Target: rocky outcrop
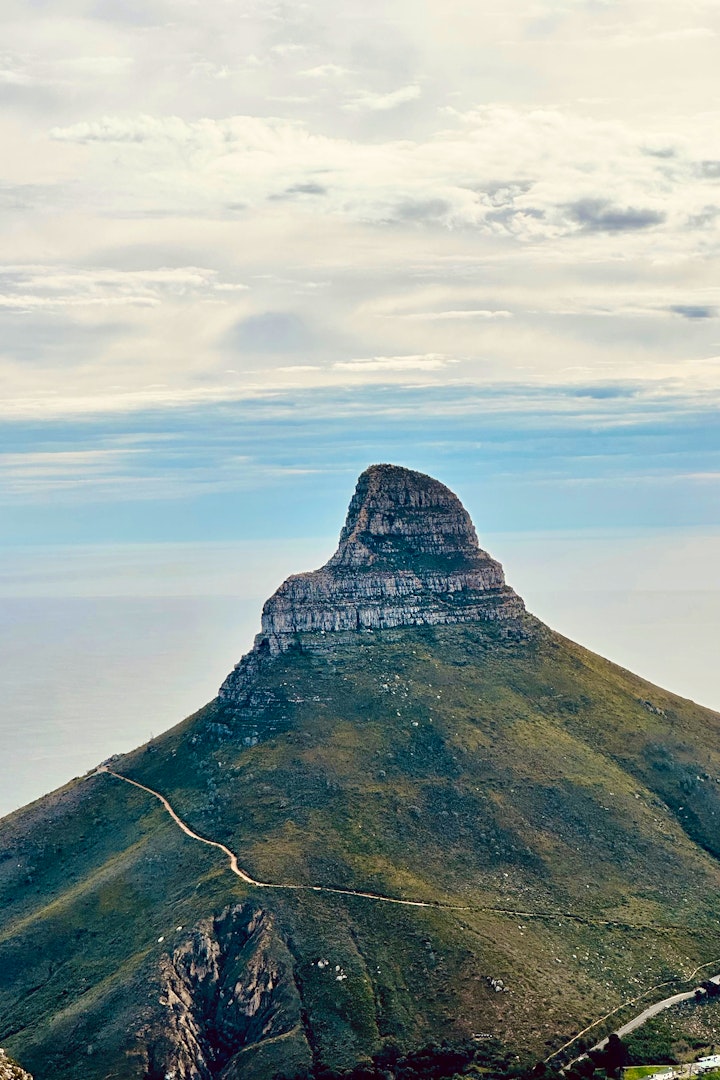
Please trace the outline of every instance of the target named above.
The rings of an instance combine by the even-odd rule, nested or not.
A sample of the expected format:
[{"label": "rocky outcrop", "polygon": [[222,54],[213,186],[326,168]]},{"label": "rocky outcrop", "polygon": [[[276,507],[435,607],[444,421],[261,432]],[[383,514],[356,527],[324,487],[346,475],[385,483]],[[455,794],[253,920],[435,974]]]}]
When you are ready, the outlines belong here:
[{"label": "rocky outcrop", "polygon": [[145,1034],[147,1079],[170,1077],[174,1080],[230,1080],[238,1073],[239,1057],[248,1052],[255,1055],[266,1045],[287,1041],[287,1053],[299,1066],[310,1063],[310,1053],[301,1027],[300,996],[294,980],[292,957],[277,931],[271,914],[251,905],[237,905],[198,925],[172,954],[162,958],[160,975],[162,1016]]},{"label": "rocky outcrop", "polygon": [[0,1049],[0,1080],[33,1080],[32,1076],[10,1059],[6,1055],[4,1050]]},{"label": "rocky outcrop", "polygon": [[470,517],[457,496],[441,483],[425,474],[390,465],[373,465],[359,477],[336,552],[322,569],[289,577],[263,607],[262,628],[253,652],[244,658],[220,690],[220,698],[237,705],[240,687],[248,686],[248,673],[263,649],[272,656],[295,645],[300,634],[323,635],[329,633],[489,621],[518,634],[525,611],[522,599],[505,583],[502,565],[481,549]]},{"label": "rocky outcrop", "polygon": [[472,521],[459,500],[447,487],[426,475],[390,465],[371,466],[359,478],[336,553],[322,569],[289,577],[264,605],[261,630],[273,649],[283,650],[298,633],[392,628],[413,625],[433,625],[482,620],[516,619],[524,610],[521,599],[506,586],[501,565],[480,548]]},{"label": "rocky outcrop", "polygon": [[366,569],[372,567],[390,570],[432,568],[437,560],[447,568],[482,564],[497,584],[503,584],[501,567],[479,548],[477,536],[469,515],[457,497],[445,485],[425,474],[390,465],[373,465],[359,477],[340,538],[338,549],[327,565],[328,568]]}]

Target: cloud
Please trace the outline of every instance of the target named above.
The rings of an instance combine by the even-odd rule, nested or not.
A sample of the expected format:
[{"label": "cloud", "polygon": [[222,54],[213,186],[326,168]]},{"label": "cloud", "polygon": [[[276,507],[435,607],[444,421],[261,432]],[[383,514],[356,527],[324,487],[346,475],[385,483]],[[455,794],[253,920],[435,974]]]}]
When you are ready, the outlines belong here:
[{"label": "cloud", "polygon": [[225,336],[225,343],[235,351],[251,353],[283,353],[300,351],[311,348],[316,344],[315,337],[301,317],[294,312],[274,311],[249,316],[237,322]]},{"label": "cloud", "polygon": [[147,27],[155,26],[167,22],[172,16],[171,6],[161,0],[103,0],[95,0],[89,7],[90,17],[100,20],[112,22],[126,23],[132,26]]},{"label": "cloud", "polygon": [[432,371],[441,369],[459,361],[439,354],[429,354],[398,356],[380,356],[365,358],[359,358],[343,361],[338,361],[333,364],[333,368],[337,370],[361,374],[369,372],[401,372],[417,370]]},{"label": "cloud", "polygon": [[718,313],[718,309],[712,306],[704,305],[675,304],[670,306],[670,311],[687,319],[694,320],[703,320],[717,317]]},{"label": "cloud", "polygon": [[667,215],[656,210],[647,208],[641,209],[630,207],[623,208],[615,206],[606,199],[586,198],[569,205],[568,210],[570,218],[588,232],[621,232],[642,230],[659,225],[665,221]]},{"label": "cloud", "polygon": [[135,61],[134,56],[105,54],[101,55],[71,56],[63,58],[60,65],[70,72],[93,78],[117,75],[127,75],[129,70],[133,68]]},{"label": "cloud", "polygon": [[20,210],[35,210],[53,205],[56,209],[61,203],[65,202],[64,193],[60,184],[31,184],[25,183],[13,184],[0,181],[0,211],[7,210],[13,212]]},{"label": "cloud", "polygon": [[36,84],[37,80],[28,72],[12,68],[4,68],[0,67],[0,85],[9,86],[31,86]]},{"label": "cloud", "polygon": [[275,55],[284,58],[299,53],[305,52],[307,48],[303,44],[295,42],[281,42],[271,47],[270,52]]},{"label": "cloud", "polygon": [[290,195],[295,194],[320,195],[327,194],[327,188],[316,182],[309,181],[295,184],[286,189],[286,194]]},{"label": "cloud", "polygon": [[388,221],[411,223],[442,223],[447,221],[452,212],[452,204],[444,198],[435,197],[420,199],[407,199],[403,200],[393,207],[388,216]]},{"label": "cloud", "polygon": [[293,184],[280,193],[274,194],[269,196],[270,199],[277,201],[292,199],[297,196],[320,196],[328,194],[328,190],[325,186],[313,181],[307,181]]},{"label": "cloud", "polygon": [[655,39],[661,41],[682,41],[711,39],[717,37],[716,32],[713,28],[702,26],[697,27],[687,27],[661,32],[655,35]]},{"label": "cloud", "polygon": [[40,296],[28,294],[15,293],[10,295],[0,294],[0,308],[7,308],[27,312],[39,310],[79,307],[98,307],[102,308],[135,306],[142,307],[156,307],[160,302],[157,298],[140,295],[102,296]]},{"label": "cloud", "polygon": [[599,385],[595,386],[583,386],[576,388],[569,389],[567,392],[573,396],[581,398],[585,397],[597,400],[607,400],[628,398],[632,398],[638,396],[639,390],[637,386],[609,385]]},{"label": "cloud", "polygon": [[[207,495],[262,487],[269,479],[288,484],[288,496],[279,503],[279,529],[290,505],[302,507],[294,481],[323,473],[329,483],[336,474],[345,486],[370,459],[404,460],[422,467],[464,463],[467,474],[502,494],[509,479],[530,487],[536,481],[605,479],[615,492],[620,481],[713,473],[720,469],[715,410],[706,402],[689,407],[662,388],[655,394],[641,383],[477,388],[441,371],[443,386],[423,386],[428,368],[416,367],[412,386],[391,386],[396,364],[448,359],[431,355],[357,358],[378,365],[372,372],[343,371],[348,380],[341,389],[256,396],[252,400],[140,413],[122,418],[86,417],[83,422],[52,420],[44,425],[5,425],[5,453],[0,458],[0,498],[16,504],[34,502],[50,522],[59,520],[64,505],[177,500],[177,511],[158,510],[159,520],[170,511],[169,536],[192,499],[202,536],[227,536],[227,512],[231,513],[232,529],[244,529],[248,508],[243,498],[222,509]],[[293,418],[292,446],[287,441],[287,418]],[[93,509],[91,528],[104,526]],[[344,428],[352,434],[347,440],[338,437]]]},{"label": "cloud", "polygon": [[296,365],[290,365],[278,367],[277,371],[291,373],[299,373],[309,371],[319,371],[323,369],[318,365],[294,364]]},{"label": "cloud", "polygon": [[331,63],[326,63],[315,67],[300,71],[299,76],[317,79],[340,78],[352,74],[351,70],[343,66]]},{"label": "cloud", "polygon": [[687,225],[689,229],[699,229],[704,230],[714,225],[720,213],[720,207],[713,204],[708,204],[688,216],[687,221]]},{"label": "cloud", "polygon": [[134,117],[108,116],[91,121],[83,121],[64,127],[60,126],[52,127],[49,133],[51,139],[61,142],[80,143],[141,143],[168,140],[178,142],[187,142],[199,125],[189,124],[178,117],[157,117],[142,114]]},{"label": "cloud", "polygon": [[70,266],[44,266],[0,265],[0,308],[22,311],[32,311],[92,307],[155,307],[172,297],[212,295],[244,291],[247,287],[244,283],[220,281],[215,270],[198,267],[162,267],[137,270],[121,270],[104,267],[89,269]]},{"label": "cloud", "polygon": [[418,99],[422,92],[420,87],[416,84],[410,84],[387,93],[381,93],[370,91],[363,91],[359,93],[346,103],[344,107],[347,111],[362,112],[382,112],[395,109],[402,105]]},{"label": "cloud", "polygon": [[[230,25],[224,0],[196,4],[103,0],[89,20],[76,0],[59,0],[52,12],[34,4],[3,22],[7,90],[51,89],[57,104],[33,115],[11,107],[0,122],[4,150],[0,213],[7,220],[0,284],[2,410],[34,415],[184,408],[304,387],[433,382],[438,395],[449,373],[471,385],[548,385],[558,378],[601,383],[627,378],[689,394],[715,394],[720,371],[695,359],[715,352],[712,313],[720,308],[717,280],[717,118],[699,90],[714,75],[707,41],[685,31],[715,25],[698,2],[690,14],[662,0],[656,6],[602,3],[534,4],[543,32],[528,38],[528,6],[509,0],[497,18],[455,1],[427,4],[421,20],[399,0],[374,13],[370,36],[363,6],[249,4]],[[623,31],[638,41],[637,50],[615,48]],[[677,41],[670,70],[660,36]],[[459,358],[451,369],[436,358]]]},{"label": "cloud", "polygon": [[127,483],[130,479],[130,459],[141,452],[138,448],[107,448],[89,450],[85,449],[0,453],[0,497],[16,495],[41,497],[51,492],[57,496],[82,489],[87,493],[89,488],[114,487],[119,483]]},{"label": "cloud", "polygon": [[512,317],[512,312],[507,310],[477,309],[460,309],[454,310],[400,313],[387,316],[418,321],[429,321],[479,319],[504,319]]},{"label": "cloud", "polygon": [[[149,215],[241,213],[271,202],[321,195],[327,202],[322,211],[368,224],[472,230],[522,241],[553,240],[566,235],[632,234],[659,227],[674,238],[690,219],[699,230],[709,202],[703,182],[712,177],[711,161],[700,167],[681,152],[671,159],[647,151],[649,132],[587,118],[569,111],[489,106],[467,111],[444,109],[445,125],[418,138],[356,140],[315,130],[305,122],[245,115],[188,120],[175,116],[108,116],[50,129],[53,141],[93,147],[98,172],[87,189],[91,201],[110,185],[124,211]],[[407,101],[419,88],[413,83],[397,92]],[[679,136],[658,138],[658,146],[688,141]],[[374,97],[361,97],[371,111],[383,112]],[[612,201],[595,193],[610,189],[616,193]],[[118,159],[117,146],[128,147]]]},{"label": "cloud", "polygon": [[669,160],[673,159],[677,157],[677,148],[670,146],[664,146],[652,147],[648,146],[643,148],[643,153],[660,159]]}]

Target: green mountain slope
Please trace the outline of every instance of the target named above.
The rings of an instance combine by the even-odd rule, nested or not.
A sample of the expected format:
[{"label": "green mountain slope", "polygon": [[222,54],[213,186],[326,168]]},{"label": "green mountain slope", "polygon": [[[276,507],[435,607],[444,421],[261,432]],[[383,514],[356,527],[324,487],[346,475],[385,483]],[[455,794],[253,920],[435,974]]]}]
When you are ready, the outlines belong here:
[{"label": "green mountain slope", "polygon": [[[192,831],[228,846],[258,888],[231,873],[226,855],[184,834],[155,797],[106,773],[86,777],[3,820],[0,871],[0,1043],[38,1079],[162,1077],[271,1077],[312,1063],[347,1068],[391,1039],[407,1049],[439,1036],[494,1036],[528,1059],[544,1056],[588,1023],[663,981],[690,979],[695,968],[720,958],[720,751],[717,714],[665,692],[568,641],[513,608],[510,618],[325,633],[296,630],[277,652],[261,643],[242,672],[241,689],[218,699],[168,733],[111,765],[112,770],[163,794]],[[317,886],[427,903],[424,908],[317,890]]]}]

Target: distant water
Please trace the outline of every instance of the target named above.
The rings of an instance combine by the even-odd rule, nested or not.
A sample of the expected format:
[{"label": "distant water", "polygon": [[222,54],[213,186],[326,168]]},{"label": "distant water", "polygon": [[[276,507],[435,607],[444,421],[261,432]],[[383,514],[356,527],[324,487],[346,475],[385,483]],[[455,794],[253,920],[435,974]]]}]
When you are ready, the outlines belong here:
[{"label": "distant water", "polygon": [[[183,719],[213,697],[226,674],[249,647],[259,627],[262,602],[289,573],[320,565],[333,549],[327,540],[281,544],[187,545],[145,545],[79,549],[5,550],[0,564],[0,816],[87,771],[110,754],[128,750]],[[490,551],[502,556],[510,583],[524,596],[531,611],[567,636],[664,687],[720,710],[720,674],[716,648],[720,635],[720,534],[661,532],[637,536],[509,535],[483,539]]]},{"label": "distant water", "polygon": [[212,698],[226,674],[251,644],[259,622],[258,604],[223,598],[20,598],[0,599],[0,736],[4,753],[0,754],[0,816],[85,772],[113,752],[127,751],[174,724]]}]

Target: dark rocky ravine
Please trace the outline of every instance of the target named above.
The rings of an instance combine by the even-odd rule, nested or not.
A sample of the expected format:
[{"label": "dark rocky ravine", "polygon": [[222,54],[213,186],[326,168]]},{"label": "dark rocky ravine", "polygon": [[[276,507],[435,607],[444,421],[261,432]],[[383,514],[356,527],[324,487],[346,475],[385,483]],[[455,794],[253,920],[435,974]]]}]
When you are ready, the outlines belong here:
[{"label": "dark rocky ravine", "polygon": [[[170,954],[161,959],[159,1000],[163,1013],[147,1029],[147,1080],[162,1080],[169,1075],[174,1080],[232,1080],[239,1065],[236,1056],[250,1047],[259,1048],[263,1041],[295,1035],[294,1055],[309,1062],[310,1052],[301,1029],[301,1000],[293,974],[293,958],[278,933],[273,917],[267,911],[248,903],[228,908],[216,917],[204,920]],[[308,1049],[302,1054],[302,1043]]]}]

